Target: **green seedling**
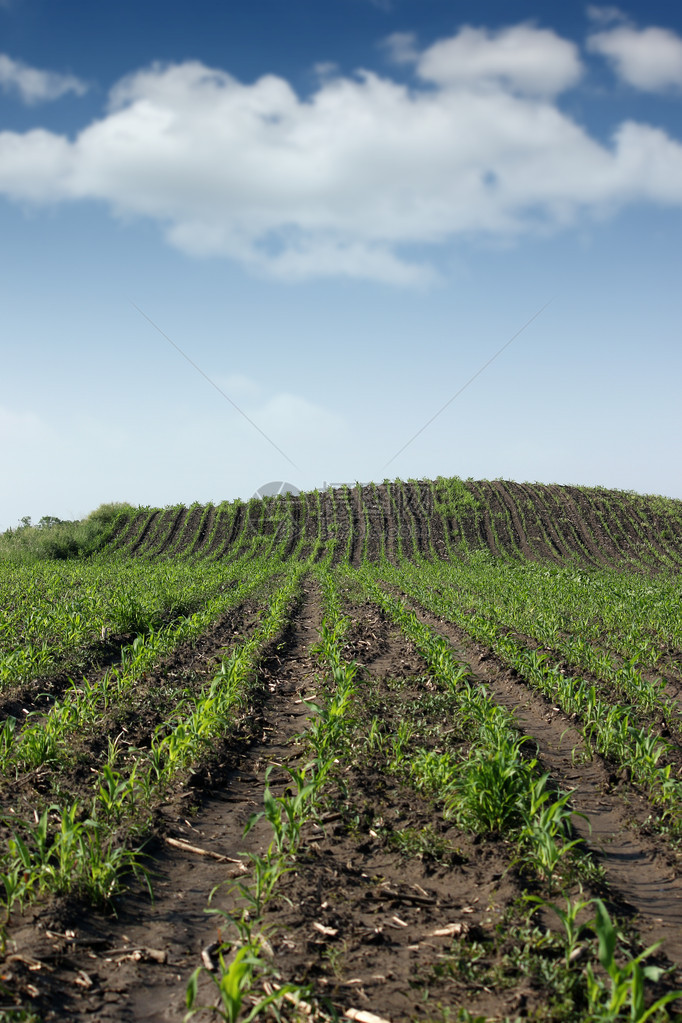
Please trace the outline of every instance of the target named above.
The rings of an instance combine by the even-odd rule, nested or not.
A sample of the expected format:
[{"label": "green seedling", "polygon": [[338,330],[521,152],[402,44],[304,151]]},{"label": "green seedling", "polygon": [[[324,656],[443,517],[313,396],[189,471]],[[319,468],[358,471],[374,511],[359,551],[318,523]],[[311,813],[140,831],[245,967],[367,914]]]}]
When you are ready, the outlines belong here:
[{"label": "green seedling", "polygon": [[319,780],[312,772],[312,765],[307,765],[301,769],[286,769],[297,789],[295,794],[276,797],[272,794],[269,780],[273,768],[271,764],[266,771],[264,799],[265,810],[252,815],[247,824],[244,834],[248,833],[258,820],[265,816],[273,830],[276,849],[281,854],[295,855],[300,843],[300,834],[302,825],[313,813],[316,793],[319,786]]},{"label": "green seedling", "polygon": [[287,863],[286,859],[279,850],[273,849],[272,844],[264,856],[249,853],[248,857],[251,867],[251,881],[247,884],[242,881],[230,886],[230,890],[238,893],[245,904],[251,920],[256,921],[261,921],[267,904],[273,896],[276,887],[281,877],[292,869]]},{"label": "green seedling", "polygon": [[[254,990],[257,982],[262,978],[278,976],[262,955],[261,945],[257,942],[237,949],[231,961],[227,963],[222,951],[218,954],[218,971],[210,972],[203,967],[197,968],[191,976],[186,992],[186,1004],[189,1011],[184,1018],[188,1022],[197,1012],[207,1009],[226,1023],[236,1023],[241,1019],[242,1023],[249,1023],[270,1009],[275,1013],[275,1018],[280,1019],[277,1009],[285,999],[290,999],[293,1003],[309,995],[309,988],[290,983],[279,986],[269,994],[259,997]],[[218,1006],[198,1006],[198,979],[203,974],[207,975],[217,989],[220,1002]]]},{"label": "green seedling", "polygon": [[17,721],[14,716],[8,716],[4,721],[0,730],[0,763],[5,763],[8,759],[13,749],[15,741]]},{"label": "green seedling", "polygon": [[565,909],[536,896],[526,895],[525,899],[528,903],[535,904],[535,910],[539,907],[551,909],[563,924],[565,934],[564,951],[564,959],[566,967],[570,968],[584,944],[585,938],[594,932],[594,918],[580,923],[578,919],[580,914],[592,907],[594,900],[582,900],[578,899],[574,901],[569,898],[565,898]]},{"label": "green seedling", "polygon": [[366,738],[366,743],[369,750],[373,752],[379,751],[383,749],[385,742],[385,738],[382,727],[382,722],[374,715],[370,723]]},{"label": "green seedling", "polygon": [[518,755],[522,740],[513,740],[502,744],[496,749],[484,746],[473,749],[471,757],[458,769],[453,779],[451,790],[446,801],[447,812],[465,826],[479,832],[504,832],[519,825],[523,818],[523,809],[533,778],[534,761],[526,762]]},{"label": "green seedling", "polygon": [[[145,880],[151,894],[148,871],[142,863],[141,850],[132,850],[116,845],[111,837],[106,836],[103,826],[95,819],[80,820],[78,802],[64,809],[54,806],[45,810],[34,827],[26,827],[26,840],[15,831],[9,843],[10,871],[18,868],[23,877],[23,892],[30,893],[48,891],[59,893],[81,888],[95,904],[108,905],[115,894],[122,889],[124,877],[130,873]],[[49,822],[52,814],[60,815],[59,829],[51,833]]]},{"label": "green seedling", "polygon": [[125,814],[129,814],[134,804],[137,788],[136,779],[137,763],[133,768],[129,776],[124,777],[107,763],[103,765],[99,776],[101,783],[96,801],[107,816],[119,822]]},{"label": "green seedling", "polygon": [[[541,876],[547,880],[551,891],[553,877],[558,863],[573,849],[583,844],[580,838],[568,840],[571,832],[571,820],[574,814],[568,805],[571,793],[565,793],[554,799],[554,794],[548,787],[549,775],[544,774],[529,789],[529,803],[524,812],[525,823],[521,829],[520,842],[528,846]],[[585,815],[577,814],[585,819]]]},{"label": "green seedling", "polygon": [[665,971],[661,968],[644,962],[657,949],[658,944],[651,946],[635,958],[620,965],[616,960],[616,955],[619,935],[601,899],[593,899],[596,912],[594,927],[598,940],[598,959],[608,977],[608,984],[595,974],[591,966],[587,966],[587,989],[590,1023],[609,1023],[622,1017],[622,1012],[629,1007],[630,1023],[643,1023],[665,1006],[682,996],[682,991],[670,992],[658,999],[647,1008],[645,1004],[645,980],[658,981]]}]

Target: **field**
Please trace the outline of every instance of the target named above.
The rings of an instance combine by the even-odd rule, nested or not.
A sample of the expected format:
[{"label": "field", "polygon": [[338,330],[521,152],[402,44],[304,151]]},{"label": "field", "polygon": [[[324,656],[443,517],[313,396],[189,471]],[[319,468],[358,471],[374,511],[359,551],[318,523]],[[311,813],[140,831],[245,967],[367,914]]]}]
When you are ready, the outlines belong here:
[{"label": "field", "polygon": [[0,754],[2,887],[0,1021],[150,1021],[266,1019],[375,1022],[476,1020],[631,1021],[682,1019],[682,501],[588,488],[441,479],[390,483],[204,507],[119,510],[77,532],[51,522],[0,536]]}]

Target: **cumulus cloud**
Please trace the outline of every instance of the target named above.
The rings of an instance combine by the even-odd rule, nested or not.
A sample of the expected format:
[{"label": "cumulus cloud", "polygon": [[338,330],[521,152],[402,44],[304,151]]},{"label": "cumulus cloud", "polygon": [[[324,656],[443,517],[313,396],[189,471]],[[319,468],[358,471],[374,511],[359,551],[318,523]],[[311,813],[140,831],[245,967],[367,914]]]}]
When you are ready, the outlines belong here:
[{"label": "cumulus cloud", "polygon": [[671,30],[655,27],[649,27],[641,30],[629,25],[619,25],[611,29],[595,33],[588,38],[588,49],[606,57],[619,77],[634,87],[645,91],[659,92],[682,87],[682,38]]},{"label": "cumulus cloud", "polygon": [[633,200],[682,204],[682,145],[661,130],[631,121],[620,126],[606,145],[560,110],[553,97],[576,82],[582,70],[574,45],[553,34],[526,24],[494,33],[468,28],[419,52],[414,37],[393,37],[393,49],[414,65],[414,81],[408,84],[369,71],[323,77],[309,97],[301,98],[283,78],[268,74],[249,85],[199,62],[145,68],[116,84],[105,114],[72,138],[44,130],[0,133],[0,192],[13,199],[37,202],[104,201],[117,216],[152,218],[172,245],[191,255],[229,257],[257,272],[295,281],[315,277],[346,276],[417,287],[434,280],[428,250],[459,236],[511,240],[568,226],[583,214],[601,214]]},{"label": "cumulus cloud", "polygon": [[88,86],[77,77],[33,68],[4,54],[0,54],[0,88],[5,92],[16,92],[26,104],[36,104],[42,102],[55,100],[70,92],[80,96],[87,91]]},{"label": "cumulus cloud", "polygon": [[522,24],[494,32],[465,25],[455,37],[437,42],[417,57],[417,71],[421,78],[442,85],[459,86],[480,86],[496,85],[515,91],[536,95],[554,95],[576,84],[583,72],[576,45],[572,42],[561,38],[551,30],[539,29],[531,24]]}]

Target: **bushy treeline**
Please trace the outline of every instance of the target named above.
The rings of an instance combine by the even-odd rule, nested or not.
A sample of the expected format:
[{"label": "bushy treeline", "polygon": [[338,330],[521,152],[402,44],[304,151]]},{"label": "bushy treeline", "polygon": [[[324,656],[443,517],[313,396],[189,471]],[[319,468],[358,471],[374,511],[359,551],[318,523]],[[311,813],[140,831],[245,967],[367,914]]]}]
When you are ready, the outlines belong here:
[{"label": "bushy treeline", "polygon": [[115,502],[102,505],[82,520],[62,520],[54,516],[44,516],[34,525],[29,517],[24,517],[19,526],[0,534],[0,559],[9,561],[58,560],[87,556],[96,552],[109,538],[121,517],[127,518],[135,512],[134,508],[126,503]]}]

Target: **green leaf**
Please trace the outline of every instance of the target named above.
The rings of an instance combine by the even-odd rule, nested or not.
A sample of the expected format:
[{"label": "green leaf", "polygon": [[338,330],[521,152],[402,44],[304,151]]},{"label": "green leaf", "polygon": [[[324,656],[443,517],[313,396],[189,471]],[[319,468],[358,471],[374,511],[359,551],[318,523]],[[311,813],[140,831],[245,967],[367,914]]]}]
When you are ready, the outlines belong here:
[{"label": "green leaf", "polygon": [[198,977],[201,971],[201,967],[198,967],[192,974],[187,985],[186,996],[186,1005],[189,1009],[193,1008],[196,1003],[198,992]]},{"label": "green leaf", "polygon": [[595,928],[599,942],[598,955],[599,961],[611,976],[614,966],[614,955],[617,942],[617,934],[607,910],[600,898],[594,898],[594,904],[596,908]]}]

